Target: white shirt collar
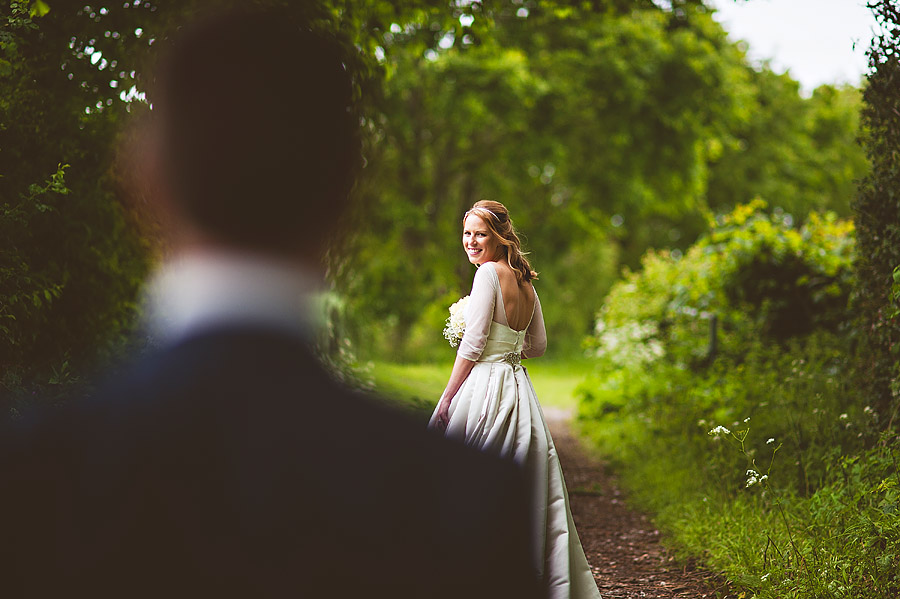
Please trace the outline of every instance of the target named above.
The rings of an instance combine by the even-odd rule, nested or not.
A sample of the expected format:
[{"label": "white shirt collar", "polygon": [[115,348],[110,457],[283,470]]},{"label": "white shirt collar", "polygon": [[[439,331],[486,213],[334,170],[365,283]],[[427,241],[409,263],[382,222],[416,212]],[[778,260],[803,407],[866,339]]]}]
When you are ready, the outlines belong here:
[{"label": "white shirt collar", "polygon": [[224,325],[252,325],[278,329],[295,333],[311,341],[316,324],[313,307],[313,295],[321,286],[321,278],[310,271],[292,263],[275,261],[257,256],[220,252],[183,255],[164,264],[150,281],[145,291],[148,332],[155,341],[164,344],[171,344],[199,331]]}]

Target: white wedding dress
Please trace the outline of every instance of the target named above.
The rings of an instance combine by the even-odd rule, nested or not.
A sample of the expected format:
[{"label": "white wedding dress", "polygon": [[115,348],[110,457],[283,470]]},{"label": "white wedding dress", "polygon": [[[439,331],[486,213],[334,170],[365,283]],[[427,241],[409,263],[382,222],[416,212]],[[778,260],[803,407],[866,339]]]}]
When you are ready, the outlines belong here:
[{"label": "white wedding dress", "polygon": [[[531,321],[524,331],[516,331],[508,326],[496,266],[489,261],[477,269],[465,315],[466,329],[457,354],[476,363],[451,402],[446,436],[462,441],[469,445],[512,459],[526,471],[531,493],[532,534],[534,541],[534,563],[546,584],[550,599],[595,598],[600,596],[574,525],[563,475],[558,456],[534,389],[526,370],[519,362],[521,357],[536,357],[542,355],[546,346],[546,334],[537,293]],[[428,426],[434,427],[437,413],[436,409]]]}]

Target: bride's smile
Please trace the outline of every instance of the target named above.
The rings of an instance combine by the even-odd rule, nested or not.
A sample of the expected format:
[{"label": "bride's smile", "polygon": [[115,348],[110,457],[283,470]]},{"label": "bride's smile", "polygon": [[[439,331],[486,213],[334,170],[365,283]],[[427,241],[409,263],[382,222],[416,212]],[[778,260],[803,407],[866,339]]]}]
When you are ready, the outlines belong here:
[{"label": "bride's smile", "polygon": [[467,255],[470,262],[477,265],[494,260],[498,243],[488,226],[482,218],[474,214],[470,214],[465,218],[462,242]]}]

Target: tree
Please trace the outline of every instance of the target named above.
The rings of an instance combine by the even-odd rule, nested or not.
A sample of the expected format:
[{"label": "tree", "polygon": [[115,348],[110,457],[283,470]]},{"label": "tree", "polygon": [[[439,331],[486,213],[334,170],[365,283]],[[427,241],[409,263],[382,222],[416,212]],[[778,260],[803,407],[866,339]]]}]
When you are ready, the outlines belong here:
[{"label": "tree", "polygon": [[[329,258],[331,273],[358,337],[379,340],[379,352],[416,357],[443,350],[439,333],[448,305],[468,289],[472,270],[454,253],[462,211],[477,199],[492,197],[508,204],[534,255],[546,317],[557,346],[576,351],[621,264],[636,266],[647,246],[683,250],[704,230],[709,210],[725,211],[752,193],[800,214],[817,202],[840,210],[851,174],[853,90],[822,90],[804,100],[788,78],[752,68],[700,1],[675,2],[663,9],[649,0],[453,2],[433,0],[256,0],[258,4],[281,6],[300,20],[331,31],[357,50],[347,58],[358,90],[366,163],[356,194],[356,208]],[[130,226],[144,198],[129,198],[127,163],[117,160],[133,119],[150,114],[142,93],[152,102],[154,54],[171,30],[211,2],[191,0],[176,5],[126,2],[103,8],[65,0],[4,3],[0,35],[0,148],[0,227],[11,248],[0,272],[0,302],[29,297],[0,328],[5,375],[42,382],[69,357],[78,372],[135,329],[138,284],[155,254],[148,239]]]},{"label": "tree", "polygon": [[[139,286],[155,253],[135,225],[135,204],[147,198],[129,198],[129,163],[120,159],[132,120],[148,116],[149,106],[141,100],[153,89],[152,65],[159,43],[179,24],[212,3],[195,0],[174,4],[123,1],[112,6],[97,6],[69,0],[11,0],[0,5],[0,232],[5,244],[0,267],[0,382],[12,394],[29,394],[32,389],[60,379],[60,371],[79,377],[121,353],[121,344],[131,337],[137,324]],[[428,2],[288,2],[284,0],[258,3],[285,6],[300,20],[330,30],[361,52],[352,53],[348,62],[355,75],[360,98],[376,97],[383,73],[373,53],[383,22],[447,13]]]},{"label": "tree", "polygon": [[892,422],[900,405],[897,400],[897,357],[900,352],[900,323],[897,319],[896,303],[892,306],[889,297],[893,271],[900,263],[900,120],[900,10],[894,1],[874,0],[869,3],[882,27],[882,33],[875,38],[869,52],[870,72],[864,94],[863,122],[866,130],[865,143],[867,154],[872,166],[871,174],[863,180],[853,208],[857,230],[858,250],[856,265],[857,288],[857,310],[860,316],[859,335],[861,368],[860,383],[879,411],[891,415]]},{"label": "tree", "polygon": [[93,30],[106,25],[102,15],[81,9],[65,14],[64,3],[8,2],[2,7],[3,28],[0,34],[2,91],[0,95],[0,176],[0,231],[5,245],[0,265],[0,298],[3,320],[0,332],[0,383],[10,392],[27,390],[37,383],[58,382],[93,365],[130,331],[136,314],[136,290],[145,268],[145,254],[140,240],[128,232],[124,213],[112,198],[116,182],[110,171],[117,127],[128,106],[112,96],[119,92],[109,83],[134,79],[130,63],[101,57],[93,46],[102,39],[125,46],[138,43],[136,33],[120,34],[117,29]]},{"label": "tree", "polygon": [[556,344],[576,351],[621,264],[636,266],[647,247],[685,249],[705,230],[709,212],[727,210],[760,194],[784,209],[804,214],[813,208],[846,208],[853,178],[860,174],[862,160],[852,141],[856,130],[854,91],[823,88],[806,100],[792,79],[749,66],[742,48],[732,43],[702,3],[688,2],[663,11],[651,3],[509,3],[424,25],[391,24],[383,37],[384,96],[375,104],[354,237],[348,244],[336,278],[350,313],[360,315],[357,333],[383,342],[376,352],[419,357],[435,343],[449,304],[468,290],[472,273],[463,257],[454,255],[462,211],[480,198],[498,199],[508,204],[517,223],[529,236],[547,320]]},{"label": "tree", "polygon": [[748,202],[757,197],[765,198],[772,206],[792,215],[799,221],[811,208],[833,211],[842,216],[849,216],[851,199],[855,192],[856,181],[863,176],[868,167],[862,147],[857,143],[861,94],[857,88],[821,86],[807,99],[799,95],[799,85],[786,74],[778,75],[766,69],[756,70],[748,69],[751,79],[751,92],[744,106],[744,117],[723,138],[711,162],[708,201],[712,210],[723,211],[737,203]]}]

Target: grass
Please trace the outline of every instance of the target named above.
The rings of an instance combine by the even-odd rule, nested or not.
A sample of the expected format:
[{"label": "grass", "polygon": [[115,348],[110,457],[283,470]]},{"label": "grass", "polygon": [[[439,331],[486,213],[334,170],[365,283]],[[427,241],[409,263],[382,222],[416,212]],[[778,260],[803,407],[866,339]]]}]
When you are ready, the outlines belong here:
[{"label": "grass", "polygon": [[[426,412],[430,414],[437,402],[448,380],[453,363],[401,364],[381,361],[373,362],[370,374],[374,380],[376,389],[379,393],[407,404],[417,412]],[[540,402],[543,406],[567,409],[574,409],[578,403],[573,391],[593,369],[593,363],[586,359],[577,359],[561,361],[551,361],[537,359],[524,362],[536,391]]]},{"label": "grass", "polygon": [[[840,341],[821,335],[792,348],[770,347],[747,342],[739,359],[721,357],[712,369],[688,370],[661,363],[651,369],[601,372],[585,384],[580,429],[620,474],[631,504],[653,514],[667,544],[683,557],[693,557],[742,588],[743,596],[759,599],[881,599],[900,598],[900,440],[851,385],[854,374],[846,365]],[[735,433],[709,435],[718,425],[728,425]],[[749,474],[753,471],[768,475],[765,482]]]},{"label": "grass", "polygon": [[561,361],[544,361],[537,359],[533,361],[529,360],[525,364],[542,406],[553,407],[576,410],[578,401],[574,391],[594,369],[595,361],[584,358]]},{"label": "grass", "polygon": [[376,390],[379,394],[402,403],[427,418],[433,410],[447,382],[453,363],[405,364],[378,361],[373,363],[369,373],[374,380]]}]

